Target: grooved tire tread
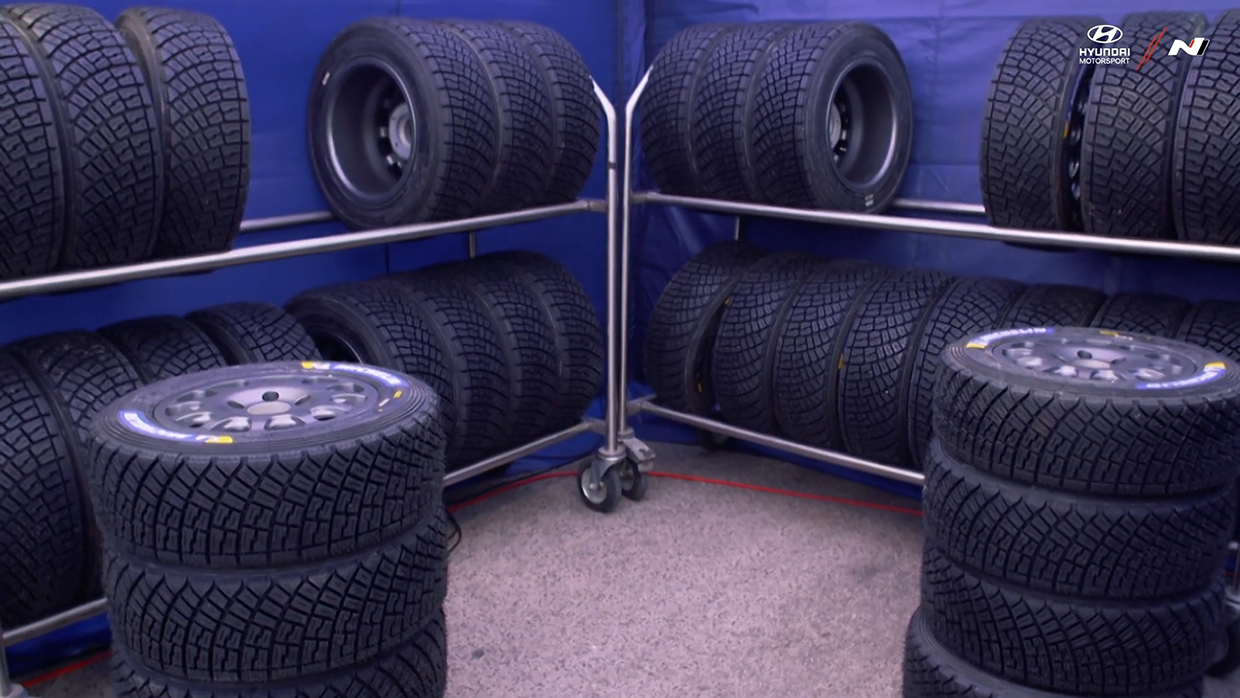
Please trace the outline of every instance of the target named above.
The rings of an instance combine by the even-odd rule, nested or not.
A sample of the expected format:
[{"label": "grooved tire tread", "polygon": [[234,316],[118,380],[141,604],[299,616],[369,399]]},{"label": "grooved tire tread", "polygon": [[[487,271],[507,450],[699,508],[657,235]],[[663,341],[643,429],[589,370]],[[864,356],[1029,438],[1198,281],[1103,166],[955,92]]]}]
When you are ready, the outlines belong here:
[{"label": "grooved tire tread", "polygon": [[[397,537],[420,522],[441,498],[444,438],[438,421],[437,400],[428,386],[414,382],[408,389],[408,399],[387,412],[381,423],[368,423],[365,433],[348,433],[328,443],[313,435],[271,443],[265,453],[191,450],[178,442],[151,436],[139,436],[122,424],[117,410],[147,408],[133,403],[141,394],[112,408],[93,425],[90,452],[92,492],[101,528],[108,533],[110,547],[126,556],[168,566],[223,571],[298,565],[349,555]],[[173,390],[181,379],[144,390]]]},{"label": "grooved tire tread", "polygon": [[1091,322],[1091,326],[1168,338],[1175,338],[1183,320],[1191,309],[1191,304],[1184,300],[1166,295],[1121,293],[1111,296],[1098,311]]},{"label": "grooved tire tread", "polygon": [[447,632],[442,611],[438,611],[426,621],[422,631],[406,644],[378,659],[327,675],[318,675],[281,685],[259,684],[236,686],[184,683],[137,666],[122,645],[116,645],[114,663],[118,677],[116,698],[289,698],[293,695],[297,698],[443,698],[447,677]]},{"label": "grooved tire tread", "polygon": [[[919,610],[913,615],[906,638],[903,677],[903,698],[1063,698],[1063,694],[1045,692],[1016,684],[980,670],[951,653],[935,639],[927,625],[924,613]],[[1198,681],[1180,689],[1155,695],[1147,694],[1141,698],[1204,698],[1202,682]]]},{"label": "grooved tire tread", "polygon": [[0,351],[0,421],[6,437],[0,441],[0,531],[0,623],[12,629],[72,605],[81,587],[87,555],[85,494],[80,487],[65,430],[58,420],[51,403],[29,371],[7,351]]},{"label": "grooved tire tread", "polygon": [[1062,118],[1072,82],[1082,69],[1077,58],[1077,48],[1086,29],[1104,22],[1100,18],[1078,17],[1040,17],[1025,21],[1007,43],[990,83],[983,117],[980,160],[981,190],[987,217],[993,226],[1046,230],[1076,230],[1080,224],[1055,194],[1062,184],[1063,173],[1056,171],[1054,152],[1062,138]]},{"label": "grooved tire tread", "polygon": [[149,383],[175,376],[226,366],[225,358],[208,336],[194,324],[182,318],[173,316],[158,316],[124,321],[100,329],[99,334],[116,346],[129,360],[144,382]]},{"label": "grooved tire tread", "polygon": [[1233,529],[1234,487],[1214,489],[1193,498],[1117,500],[1050,493],[990,476],[951,459],[936,445],[929,451],[924,503],[927,535],[944,555],[998,582],[1017,588],[1074,598],[1120,601],[1144,598],[1154,603],[1206,587],[1218,578],[1226,558],[1226,547]]},{"label": "grooved tire tread", "polygon": [[1103,293],[1090,288],[1052,284],[1035,284],[1029,286],[1009,308],[1001,323],[1003,328],[1022,328],[1056,326],[1087,326],[1106,299]]},{"label": "grooved tire tread", "polygon": [[604,369],[604,340],[597,314],[584,288],[567,268],[549,257],[528,251],[506,251],[485,255],[474,260],[476,265],[494,265],[526,286],[532,298],[550,318],[557,349],[561,389],[560,397],[548,420],[548,429],[553,431],[568,428],[579,421],[599,393]]},{"label": "grooved tire tread", "polygon": [[545,194],[539,202],[547,205],[571,202],[578,197],[593,169],[600,145],[602,108],[595,95],[591,74],[581,55],[562,35],[545,26],[528,22],[500,21],[496,24],[517,36],[542,66],[546,74],[551,93],[556,137],[553,173]]},{"label": "grooved tire tread", "polygon": [[897,425],[908,390],[908,384],[920,334],[928,317],[928,311],[954,279],[949,275],[918,270],[907,270],[892,274],[870,288],[865,296],[858,299],[859,306],[856,318],[845,337],[838,363],[837,380],[837,404],[842,442],[848,453],[893,465],[908,465],[911,460]]},{"label": "grooved tire tread", "polygon": [[1234,361],[1240,362],[1240,303],[1225,301],[1205,301],[1196,305],[1184,319],[1177,333],[1178,339],[1207,348],[1230,358]]},{"label": "grooved tire tread", "polygon": [[1007,280],[979,277],[958,279],[948,288],[929,311],[929,315],[912,358],[913,366],[903,407],[904,415],[898,421],[898,428],[903,431],[910,466],[918,470],[924,470],[925,454],[933,434],[933,395],[941,354],[948,345],[968,335],[997,328],[1004,314],[1024,288],[1021,284]]},{"label": "grooved tire tread", "polygon": [[980,669],[1024,686],[1074,695],[1105,696],[1135,696],[1172,691],[1200,680],[1211,661],[1224,625],[1224,579],[1220,574],[1210,587],[1185,596],[1151,605],[1093,602],[1041,596],[990,582],[947,560],[933,544],[927,544],[923,569],[923,612],[931,632],[948,650]]},{"label": "grooved tire tread", "polygon": [[776,433],[776,428],[772,372],[777,342],[786,319],[786,308],[799,289],[816,268],[826,264],[825,260],[805,252],[776,252],[758,261],[742,276],[721,316],[711,351],[711,381],[720,412],[727,423],[757,432]]},{"label": "grooved tire tread", "polygon": [[280,681],[340,670],[378,658],[412,640],[419,632],[423,621],[441,608],[447,589],[446,562],[447,521],[442,512],[434,511],[414,529],[377,548],[307,567],[252,570],[226,575],[207,569],[170,568],[110,552],[105,553],[104,584],[112,609],[109,616],[117,641],[125,647],[131,660],[163,675],[190,682],[245,683]]},{"label": "grooved tire tread", "polygon": [[6,17],[0,14],[0,100],[6,107],[0,114],[0,137],[5,145],[0,151],[0,219],[5,234],[0,237],[0,280],[44,274],[53,271],[59,262],[66,233],[66,182],[64,149],[67,145],[58,131],[52,100],[59,99],[59,93],[45,86],[35,53],[22,37],[22,32]]},{"label": "grooved tire tread", "polygon": [[[1078,384],[1049,383],[1040,374],[1012,365],[981,367],[958,342],[944,352],[934,399],[934,429],[947,454],[961,462],[1016,482],[1065,491],[1098,495],[1143,497],[1187,494],[1224,486],[1236,478],[1236,464],[1240,459],[1240,378],[1232,370],[1197,388],[1117,392],[1105,387],[1087,391]],[[1185,346],[1200,367],[1218,355]]]},{"label": "grooved tire tread", "polygon": [[445,25],[457,33],[471,48],[486,67],[496,99],[499,137],[498,164],[491,183],[484,194],[479,214],[496,213],[527,208],[546,194],[555,162],[552,95],[545,72],[519,39],[506,29],[479,21],[446,21]]},{"label": "grooved tire tread", "polygon": [[688,130],[703,192],[710,197],[728,200],[760,201],[760,193],[754,178],[747,147],[747,120],[753,82],[765,60],[768,49],[777,38],[798,26],[790,23],[762,23],[742,26],[722,36],[705,57],[689,110],[691,121]]},{"label": "grooved tire tread", "polygon": [[160,224],[165,176],[157,118],[149,89],[137,62],[119,32],[93,9],[61,4],[13,4],[0,10],[29,37],[37,60],[46,62],[46,85],[59,95],[54,98],[65,160],[68,231],[61,259],[62,267],[84,269],[142,261],[152,253]]},{"label": "grooved tire tread", "polygon": [[229,250],[239,229],[247,201],[250,173],[251,132],[248,96],[239,56],[228,33],[215,19],[200,13],[151,7],[134,7],[124,11],[115,23],[140,63],[151,90],[162,133],[165,183],[160,229],[154,251],[156,257],[175,257]]},{"label": "grooved tire tread", "polygon": [[308,333],[294,318],[279,307],[264,303],[238,302],[213,307],[189,313],[186,318],[197,325],[208,335],[224,355],[229,365],[272,362],[289,360],[298,361],[321,359],[321,355]]},{"label": "grooved tire tread", "polygon": [[1170,187],[1176,123],[1182,85],[1193,56],[1183,53],[1173,57],[1159,47],[1141,59],[1134,59],[1146,42],[1165,35],[1178,39],[1202,35],[1207,25],[1204,15],[1185,12],[1143,12],[1127,15],[1120,24],[1124,34],[1116,48],[1128,46],[1134,57],[1127,63],[1098,65],[1094,72],[1086,109],[1082,142],[1080,180],[1082,217],[1086,233],[1139,238],[1164,238],[1173,236]]},{"label": "grooved tire tread", "polygon": [[838,346],[848,331],[850,312],[857,298],[864,295],[866,288],[891,272],[885,268],[869,265],[858,265],[845,268],[834,267],[816,270],[791,300],[783,332],[778,335],[772,377],[777,423],[782,434],[797,441],[836,450],[840,448],[839,430],[834,401],[829,399],[833,394],[838,368]]},{"label": "grooved tire tread", "polygon": [[412,301],[420,305],[434,324],[437,334],[446,340],[459,372],[460,402],[457,406],[457,418],[447,450],[449,468],[468,465],[500,448],[507,436],[510,377],[506,354],[498,327],[480,298],[461,285],[416,272],[392,275],[389,279],[403,289]]},{"label": "grooved tire tread", "polygon": [[1192,57],[1180,98],[1171,168],[1172,211],[1178,236],[1184,240],[1221,244],[1236,244],[1240,238],[1240,170],[1232,164],[1240,161],[1240,144],[1234,136],[1234,125],[1240,118],[1240,9],[1221,14],[1211,29],[1209,49],[1201,56]]},{"label": "grooved tire tread", "polygon": [[726,302],[748,269],[765,255],[757,248],[742,242],[724,242],[706,248],[675,273],[653,308],[648,323],[643,351],[645,376],[661,401],[673,409],[704,415],[711,410],[715,402],[709,366],[714,336]]},{"label": "grooved tire tread", "polygon": [[677,34],[660,50],[651,64],[648,84],[639,102],[641,145],[651,176],[660,190],[667,193],[693,196],[704,194],[692,148],[690,125],[695,117],[692,111],[693,95],[704,63],[713,47],[726,35],[738,29],[736,24],[701,24],[691,26]]},{"label": "grooved tire tread", "polygon": [[[356,361],[399,371],[423,381],[437,394],[441,426],[447,442],[452,441],[462,396],[459,382],[460,370],[445,338],[437,332],[434,318],[422,306],[410,301],[398,287],[387,283],[377,282],[331,286],[307,291],[293,298],[285,308],[310,334],[326,358],[333,360]],[[342,345],[345,350],[336,355]]]}]

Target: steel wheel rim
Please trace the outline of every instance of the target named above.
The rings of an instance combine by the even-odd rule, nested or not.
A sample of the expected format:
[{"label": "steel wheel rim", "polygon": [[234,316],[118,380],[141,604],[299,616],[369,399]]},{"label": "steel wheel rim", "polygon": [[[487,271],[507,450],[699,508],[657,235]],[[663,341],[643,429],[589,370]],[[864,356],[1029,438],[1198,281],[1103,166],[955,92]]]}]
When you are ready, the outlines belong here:
[{"label": "steel wheel rim", "polygon": [[1001,361],[1039,374],[1056,376],[1086,382],[1115,384],[1152,385],[1180,380],[1197,372],[1199,367],[1191,357],[1177,350],[1119,337],[1100,334],[1097,338],[1048,335],[1007,339],[989,349]]},{"label": "steel wheel rim", "polygon": [[406,84],[389,66],[374,60],[359,60],[341,68],[332,77],[324,111],[328,160],[334,176],[346,190],[359,197],[377,198],[389,195],[417,163],[417,145],[420,127],[414,100]]},{"label": "steel wheel rim", "polygon": [[581,491],[586,500],[594,504],[601,504],[607,499],[607,487],[602,478],[599,478],[592,486],[590,483],[591,468],[588,468],[582,471],[582,475],[579,479],[579,483]]},{"label": "steel wheel rim", "polygon": [[826,162],[847,185],[856,189],[871,188],[881,181],[894,162],[897,145],[898,118],[894,84],[884,68],[871,59],[860,59],[842,71],[830,94],[823,125],[827,146]]},{"label": "steel wheel rim", "polygon": [[295,429],[335,420],[373,408],[380,401],[380,394],[374,386],[347,376],[300,374],[276,374],[228,380],[182,392],[158,402],[152,416],[157,423],[166,428],[196,434],[239,437]]}]

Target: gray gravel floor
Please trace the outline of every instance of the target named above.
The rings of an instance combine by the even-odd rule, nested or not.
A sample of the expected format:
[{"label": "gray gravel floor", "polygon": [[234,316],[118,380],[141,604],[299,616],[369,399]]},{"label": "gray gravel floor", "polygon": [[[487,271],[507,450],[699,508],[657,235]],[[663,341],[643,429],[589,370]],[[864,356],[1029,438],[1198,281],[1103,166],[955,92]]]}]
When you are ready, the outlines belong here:
[{"label": "gray gravel floor", "polygon": [[[570,478],[556,478],[530,485],[459,512],[465,539],[450,561],[449,626],[449,696],[514,698],[558,696],[646,698],[807,696],[899,697],[903,627],[917,604],[921,525],[917,516],[662,478],[653,481],[647,499],[604,517],[581,506]],[[658,470],[910,507],[910,501],[777,461],[729,453],[705,453],[693,447],[658,444]],[[112,698],[106,664],[35,687],[38,698]],[[1209,698],[1240,698],[1240,676],[1210,685]]]}]

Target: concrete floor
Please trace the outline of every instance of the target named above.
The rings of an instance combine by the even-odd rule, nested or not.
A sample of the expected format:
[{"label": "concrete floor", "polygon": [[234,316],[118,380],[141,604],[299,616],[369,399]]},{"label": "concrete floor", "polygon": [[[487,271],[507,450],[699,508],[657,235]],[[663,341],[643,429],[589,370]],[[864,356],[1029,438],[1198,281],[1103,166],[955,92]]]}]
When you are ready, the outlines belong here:
[{"label": "concrete floor", "polygon": [[[557,478],[533,484],[459,512],[464,539],[450,561],[448,697],[671,697],[844,696],[851,698],[894,698],[900,695],[904,625],[917,604],[921,519],[912,515],[664,478],[653,480],[646,500],[604,517],[580,505],[571,479]],[[703,454],[698,448],[658,444],[658,470],[908,507],[907,500],[777,461],[730,453]],[[38,698],[112,698],[106,663],[33,687]],[[1240,698],[1240,677],[1210,684],[1209,698]]]}]

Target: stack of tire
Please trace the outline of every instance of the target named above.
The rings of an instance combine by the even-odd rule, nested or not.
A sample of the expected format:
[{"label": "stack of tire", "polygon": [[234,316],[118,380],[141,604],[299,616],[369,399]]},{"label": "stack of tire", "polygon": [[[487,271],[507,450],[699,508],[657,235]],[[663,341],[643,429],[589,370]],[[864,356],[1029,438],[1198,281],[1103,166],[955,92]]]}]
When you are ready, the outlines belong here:
[{"label": "stack of tire", "polygon": [[227,32],[214,19],[194,12],[145,7],[126,9],[113,25],[92,9],[69,5],[25,3],[0,7],[0,135],[7,144],[0,155],[0,200],[1,280],[137,262],[145,260],[227,250],[238,232],[248,193],[250,154],[250,117],[245,83],[238,58]]},{"label": "stack of tire", "polygon": [[714,416],[739,427],[904,468],[924,471],[931,434],[931,409],[939,355],[948,344],[974,332],[1055,325],[1086,326],[1186,340],[1232,356],[1240,354],[1240,304],[1213,300],[1196,305],[1165,295],[1124,293],[1108,296],[1094,289],[1054,284],[1025,285],[1002,279],[953,276],[915,269],[892,269],[850,260],[826,260],[804,252],[767,252],[743,242],[725,242],[707,248],[676,273],[656,304],[647,326],[644,353],[645,378],[665,406],[695,415]]},{"label": "stack of tire", "polygon": [[911,152],[913,116],[911,92],[901,55],[886,35],[874,26],[858,22],[804,23],[775,22],[752,24],[708,24],[692,26],[673,37],[654,59],[640,105],[641,143],[650,172],[662,193],[799,207],[881,212],[894,197],[901,184]]},{"label": "stack of tire", "polygon": [[983,123],[980,166],[983,200],[992,225],[1027,229],[1079,231],[1100,235],[1230,244],[1240,243],[1240,213],[1229,203],[1240,191],[1240,170],[1233,166],[1240,149],[1233,132],[1240,127],[1240,105],[1230,98],[1240,86],[1234,66],[1240,54],[1240,10],[1221,14],[1211,27],[1203,15],[1190,12],[1139,12],[1128,15],[1116,27],[1097,17],[1045,17],[1026,20],[1006,45],[990,87]]},{"label": "stack of tire", "polygon": [[363,696],[373,698],[432,698],[443,695],[446,678],[445,594],[447,521],[442,498],[444,442],[435,392],[414,378],[372,367],[324,362],[288,362],[221,368],[168,379],[141,388],[103,409],[90,428],[91,485],[103,541],[104,587],[109,604],[118,698],[167,698],[173,696]]},{"label": "stack of tire", "polygon": [[598,151],[601,107],[595,96],[592,78],[581,56],[562,36],[547,27],[525,22],[427,21],[398,17],[374,17],[353,24],[338,35],[321,58],[311,85],[308,125],[313,170],[331,210],[352,229],[375,228],[496,213],[574,201],[589,177]]},{"label": "stack of tire", "polygon": [[1149,336],[1086,328],[1028,328],[967,336],[945,351],[935,396],[934,430],[924,498],[926,535],[921,606],[909,624],[903,694],[908,698],[951,696],[1200,696],[1205,670],[1227,650],[1224,570],[1233,522],[1234,483],[1240,458],[1240,366],[1223,356],[1189,344]]},{"label": "stack of tire", "polygon": [[185,319],[168,316],[137,319],[111,325],[96,332],[78,331],[28,338],[0,350],[0,490],[5,494],[0,500],[0,624],[12,628],[100,596],[98,543],[87,484],[89,479],[88,431],[95,416],[110,403],[139,388],[162,379],[231,365],[322,358],[305,330],[279,307],[258,303],[236,303],[195,311]]},{"label": "stack of tire", "polygon": [[450,470],[470,465],[481,459],[577,424],[600,390],[603,366],[603,339],[597,316],[584,289],[566,268],[541,254],[509,251],[353,284],[320,288],[297,295],[286,307],[308,331],[326,358],[384,367],[410,374],[431,386],[439,396]]}]

